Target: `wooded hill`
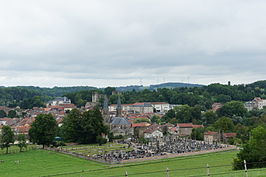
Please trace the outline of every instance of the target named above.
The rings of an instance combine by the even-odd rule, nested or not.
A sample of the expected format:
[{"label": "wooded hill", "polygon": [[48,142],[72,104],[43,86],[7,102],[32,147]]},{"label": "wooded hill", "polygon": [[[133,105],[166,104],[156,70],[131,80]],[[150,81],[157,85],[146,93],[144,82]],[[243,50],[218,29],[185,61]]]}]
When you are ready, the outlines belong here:
[{"label": "wooded hill", "polygon": [[100,93],[107,94],[109,97],[110,103],[116,103],[117,95],[111,95],[112,91],[116,90],[122,92],[121,97],[122,103],[147,102],[164,101],[173,104],[187,104],[190,106],[200,105],[208,109],[209,109],[212,103],[217,102],[225,103],[233,100],[240,101],[246,101],[251,100],[255,97],[259,97],[266,98],[266,81],[258,81],[251,84],[243,85],[235,85],[231,86],[219,84],[212,84],[205,86],[194,84],[171,83],[168,83],[150,86],[139,90],[134,88],[140,87],[138,86],[128,86],[130,91],[123,91],[126,87],[119,87],[115,88],[111,87],[103,88],[90,87],[86,86],[74,87],[64,87],[44,88],[29,86],[7,87],[0,87],[0,105],[14,107],[19,106],[22,108],[31,108],[35,106],[44,106],[44,103],[53,98],[59,96],[66,96],[71,99],[73,103],[79,106],[85,105],[86,101],[91,101],[92,92],[96,91]]}]

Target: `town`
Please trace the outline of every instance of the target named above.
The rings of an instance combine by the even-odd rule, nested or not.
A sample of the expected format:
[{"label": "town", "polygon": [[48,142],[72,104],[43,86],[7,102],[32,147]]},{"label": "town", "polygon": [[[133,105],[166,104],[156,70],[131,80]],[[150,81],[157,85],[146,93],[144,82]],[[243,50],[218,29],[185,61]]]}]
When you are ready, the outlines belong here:
[{"label": "town", "polygon": [[0,177],[178,177],[201,177],[205,176],[230,177],[266,177],[266,67],[265,29],[266,1],[257,0],[247,1],[235,0],[205,1],[185,0],[163,1],[141,0],[127,1],[123,0],[107,1],[90,0],[28,1],[1,1],[0,13]]},{"label": "town", "polygon": [[[102,136],[107,142],[112,141],[121,144],[126,144],[127,149],[122,149],[107,151],[104,153],[96,153],[91,155],[90,160],[102,161],[109,163],[119,163],[134,159],[151,159],[155,156],[160,156],[163,158],[169,157],[169,154],[175,154],[197,152],[201,151],[205,152],[229,149],[235,149],[237,144],[237,133],[219,129],[219,131],[208,131],[203,124],[195,124],[191,122],[178,123],[174,124],[169,122],[163,123],[160,121],[169,111],[182,107],[182,105],[172,104],[165,102],[139,102],[131,104],[122,104],[120,94],[115,92],[112,94],[117,94],[117,104],[109,104],[107,95],[101,94],[97,92],[92,92],[91,99],[93,101],[87,103],[79,108],[66,97],[57,97],[47,102],[45,107],[34,107],[31,109],[12,108],[1,106],[0,109],[2,116],[0,119],[1,128],[9,125],[16,136],[23,134],[27,139],[27,143],[30,143],[29,138],[29,131],[37,116],[43,114],[51,114],[60,128],[64,122],[64,117],[68,115],[73,109],[84,112],[100,108],[104,124],[109,128],[109,135],[103,133]],[[257,110],[262,110],[266,105],[266,100],[259,98],[254,99],[243,104],[248,111]],[[211,112],[215,112],[222,108],[223,104],[217,102],[212,104]],[[73,154],[87,158],[88,154],[78,153]],[[60,150],[64,153],[70,153],[62,148],[56,148],[56,152]],[[102,108],[100,101],[103,100]],[[111,140],[110,135],[113,136]],[[17,144],[16,140],[14,143]]]}]

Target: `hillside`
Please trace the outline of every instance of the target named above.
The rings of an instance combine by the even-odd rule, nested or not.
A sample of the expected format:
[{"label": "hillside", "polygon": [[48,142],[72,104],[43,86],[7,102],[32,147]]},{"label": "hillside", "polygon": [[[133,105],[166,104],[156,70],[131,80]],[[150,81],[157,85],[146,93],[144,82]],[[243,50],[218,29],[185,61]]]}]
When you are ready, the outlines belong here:
[{"label": "hillside", "polygon": [[205,85],[194,84],[184,83],[174,82],[170,82],[168,83],[164,83],[147,86],[139,85],[125,86],[117,87],[115,88],[119,91],[133,91],[131,90],[140,91],[145,89],[154,90],[155,90],[159,88],[184,88],[201,87]]}]

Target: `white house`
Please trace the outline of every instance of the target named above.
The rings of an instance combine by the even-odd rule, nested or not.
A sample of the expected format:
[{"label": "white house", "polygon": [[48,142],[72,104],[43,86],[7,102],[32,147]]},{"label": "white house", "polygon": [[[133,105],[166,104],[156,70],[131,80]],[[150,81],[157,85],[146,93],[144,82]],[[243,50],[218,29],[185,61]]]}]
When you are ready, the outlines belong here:
[{"label": "white house", "polygon": [[151,104],[156,111],[157,112],[162,112],[162,113],[166,112],[170,110],[170,104],[165,102],[151,102]]},{"label": "white house", "polygon": [[144,131],[144,137],[145,139],[156,138],[162,138],[163,136],[163,135],[162,131],[161,131],[157,129],[157,130]]}]

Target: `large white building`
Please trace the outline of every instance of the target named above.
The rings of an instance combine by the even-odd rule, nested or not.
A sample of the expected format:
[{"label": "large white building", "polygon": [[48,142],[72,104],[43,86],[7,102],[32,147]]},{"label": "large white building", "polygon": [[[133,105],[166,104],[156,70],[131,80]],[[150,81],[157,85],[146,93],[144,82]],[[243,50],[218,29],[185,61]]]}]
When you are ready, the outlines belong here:
[{"label": "large white building", "polygon": [[[151,113],[155,112],[160,113],[164,113],[172,109],[172,107],[169,103],[163,102],[141,102],[143,103],[126,104],[122,104],[122,111],[124,112],[139,113],[143,114],[147,113]],[[109,111],[111,112],[115,112],[117,108],[117,105],[115,104],[113,104],[109,106]]]},{"label": "large white building", "polygon": [[151,103],[153,107],[156,112],[164,113],[169,111],[171,108],[170,104],[165,102],[151,102]]},{"label": "large white building", "polygon": [[251,101],[245,103],[244,105],[247,110],[250,111],[254,109],[260,110],[264,108],[265,106],[266,108],[266,100],[264,99],[262,99],[258,97],[255,98]]}]

